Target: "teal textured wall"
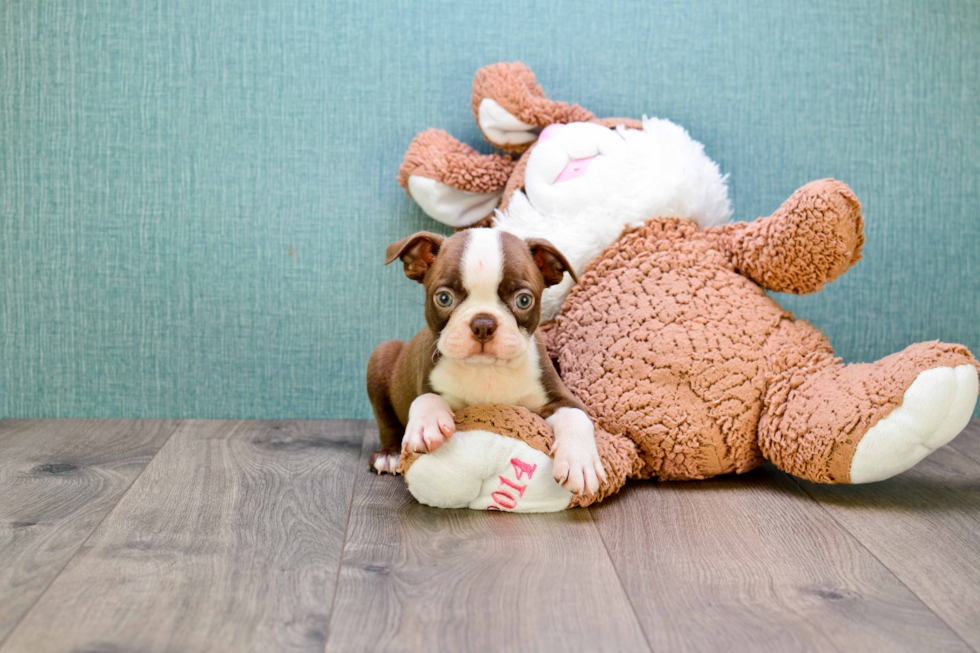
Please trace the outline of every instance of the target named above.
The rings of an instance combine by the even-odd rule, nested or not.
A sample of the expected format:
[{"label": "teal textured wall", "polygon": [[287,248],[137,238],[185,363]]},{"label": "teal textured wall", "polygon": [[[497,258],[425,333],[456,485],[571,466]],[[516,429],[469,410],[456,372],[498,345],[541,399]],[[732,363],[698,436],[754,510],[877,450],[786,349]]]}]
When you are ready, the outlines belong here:
[{"label": "teal textured wall", "polygon": [[767,215],[804,182],[832,175],[852,185],[865,206],[868,242],[864,261],[824,291],[811,297],[780,297],[786,306],[824,329],[846,361],[869,361],[926,338],[962,342],[980,353],[980,4],[974,0],[870,2],[712,1],[500,2],[483,0],[370,2],[177,0],[6,0],[0,11],[0,416],[364,417],[370,413],[363,389],[363,368],[372,346],[392,337],[409,338],[422,324],[419,289],[394,268],[381,268],[384,245],[417,229],[434,226],[396,185],[394,173],[414,133],[436,125],[475,145],[481,142],[469,109],[470,82],[477,67],[500,60],[522,60],[533,68],[550,96],[579,103],[602,115],[667,117],[687,127],[730,176],[736,219]]}]

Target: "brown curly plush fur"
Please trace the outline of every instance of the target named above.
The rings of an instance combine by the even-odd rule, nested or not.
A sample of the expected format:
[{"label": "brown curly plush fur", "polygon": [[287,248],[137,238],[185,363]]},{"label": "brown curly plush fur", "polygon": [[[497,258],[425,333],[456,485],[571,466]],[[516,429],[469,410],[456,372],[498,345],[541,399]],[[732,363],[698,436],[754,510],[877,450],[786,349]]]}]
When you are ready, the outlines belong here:
[{"label": "brown curly plush fur", "polygon": [[805,186],[772,216],[750,224],[729,225],[700,232],[693,223],[675,219],[655,219],[624,235],[594,260],[568,298],[551,336],[564,383],[587,404],[599,428],[634,441],[644,464],[639,476],[666,480],[699,479],[725,473],[749,471],[768,459],[787,472],[822,483],[849,483],[849,466],[858,440],[897,405],[919,372],[935,367],[978,363],[964,347],[935,342],[918,344],[873,364],[844,366],[820,331],[781,308],[747,274],[786,290],[803,292],[822,287],[859,258],[862,239],[860,208],[847,187],[830,179]]},{"label": "brown curly plush fur", "polygon": [[728,255],[737,270],[763,287],[775,291],[802,294],[815,292],[838,277],[859,260],[864,242],[863,218],[860,214],[860,205],[854,193],[844,184],[831,179],[809,184],[798,190],[769,218],[749,223],[742,222],[723,226],[716,244]]}]

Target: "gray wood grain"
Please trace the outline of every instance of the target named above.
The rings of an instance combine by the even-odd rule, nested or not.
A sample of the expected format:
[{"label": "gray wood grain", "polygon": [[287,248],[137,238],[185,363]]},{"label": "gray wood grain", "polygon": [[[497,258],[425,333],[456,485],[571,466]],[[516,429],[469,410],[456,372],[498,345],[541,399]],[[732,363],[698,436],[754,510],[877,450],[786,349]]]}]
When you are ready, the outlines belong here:
[{"label": "gray wood grain", "polygon": [[948,446],[955,451],[967,456],[980,464],[980,418],[974,418],[968,425]]},{"label": "gray wood grain", "polygon": [[[643,651],[649,649],[587,510],[581,509],[543,515],[520,515],[463,510],[439,510],[417,504],[408,493],[401,478],[375,476],[360,468],[327,651],[397,650],[402,651],[577,651]],[[376,448],[376,428],[371,424],[365,452]]]},{"label": "gray wood grain", "polygon": [[907,472],[882,482],[858,486],[825,486],[800,482],[804,490],[926,604],[976,650],[980,650],[980,464],[975,457],[980,450],[977,446],[978,422],[974,420],[969,431],[953,441],[956,446],[970,453],[965,455],[951,445],[938,450]]},{"label": "gray wood grain", "polygon": [[873,651],[966,651],[971,650],[891,573],[780,471],[767,467],[740,477],[725,477],[692,483],[633,483],[611,501],[592,511],[600,532],[654,650],[659,651]]},{"label": "gray wood grain", "polygon": [[5,638],[110,511],[177,426],[177,422],[164,420],[0,420],[0,643]]},{"label": "gray wood grain", "polygon": [[2,653],[69,651],[299,651],[322,653],[356,470],[364,466],[359,463],[364,421],[296,422],[187,421],[183,423],[60,576],[12,632]]}]

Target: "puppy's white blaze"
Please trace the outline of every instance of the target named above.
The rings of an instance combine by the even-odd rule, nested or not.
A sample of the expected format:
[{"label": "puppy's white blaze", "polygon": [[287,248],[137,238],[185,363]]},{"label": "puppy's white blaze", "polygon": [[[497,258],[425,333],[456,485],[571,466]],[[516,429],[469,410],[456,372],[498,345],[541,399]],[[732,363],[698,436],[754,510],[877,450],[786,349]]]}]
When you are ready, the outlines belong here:
[{"label": "puppy's white blaze", "polygon": [[469,294],[464,304],[475,303],[495,305],[499,303],[498,288],[503,278],[503,252],[499,232],[490,229],[478,228],[468,231],[469,235],[461,263],[462,278],[463,284]]}]

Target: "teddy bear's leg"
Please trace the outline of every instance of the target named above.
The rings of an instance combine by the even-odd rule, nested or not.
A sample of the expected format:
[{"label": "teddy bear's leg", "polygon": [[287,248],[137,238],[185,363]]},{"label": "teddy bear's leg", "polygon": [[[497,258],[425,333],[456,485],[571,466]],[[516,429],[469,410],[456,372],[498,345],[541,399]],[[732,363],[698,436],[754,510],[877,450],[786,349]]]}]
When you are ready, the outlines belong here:
[{"label": "teddy bear's leg", "polygon": [[405,155],[398,174],[399,183],[430,217],[453,227],[469,227],[491,216],[513,171],[516,162],[508,156],[497,154],[481,154],[469,146],[458,141],[443,130],[431,129],[416,135]]},{"label": "teddy bear's leg", "polygon": [[766,346],[767,386],[764,410],[759,423],[759,444],[765,456],[784,471],[820,483],[862,483],[883,480],[910,468],[929,454],[953,439],[968,423],[977,401],[979,364],[964,346],[934,342],[919,343],[871,364],[843,365],[821,332],[804,321],[786,321]]}]

